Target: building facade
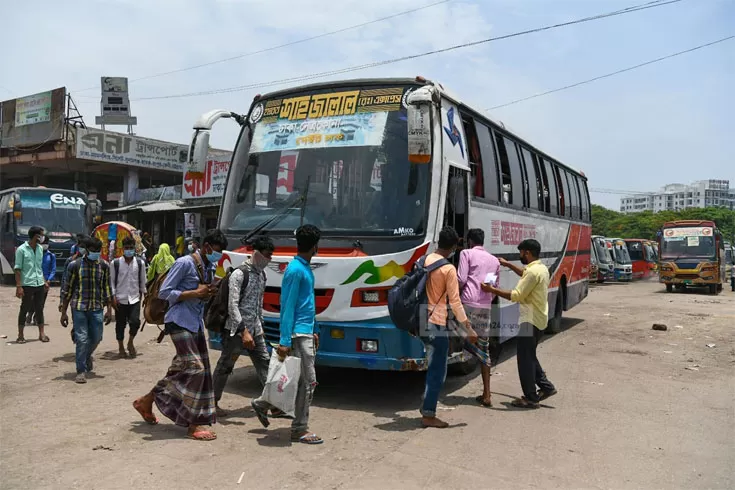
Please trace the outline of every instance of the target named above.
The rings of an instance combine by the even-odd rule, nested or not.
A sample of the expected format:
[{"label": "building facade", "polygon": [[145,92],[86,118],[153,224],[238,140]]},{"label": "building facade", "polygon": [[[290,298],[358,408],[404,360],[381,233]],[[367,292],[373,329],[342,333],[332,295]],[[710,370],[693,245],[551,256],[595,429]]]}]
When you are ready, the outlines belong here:
[{"label": "building facade", "polygon": [[656,212],[667,210],[677,211],[688,208],[724,207],[730,209],[735,209],[735,188],[730,189],[729,180],[708,179],[694,182],[690,185],[680,184],[669,184],[663,187],[657,192],[642,193],[621,198],[620,211],[624,213],[638,212],[646,210]]}]

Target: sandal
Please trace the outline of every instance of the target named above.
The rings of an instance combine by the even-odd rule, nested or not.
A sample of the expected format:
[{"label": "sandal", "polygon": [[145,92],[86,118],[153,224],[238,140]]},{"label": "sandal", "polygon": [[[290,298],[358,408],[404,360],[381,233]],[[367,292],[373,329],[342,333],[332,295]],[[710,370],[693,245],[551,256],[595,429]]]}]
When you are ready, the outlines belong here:
[{"label": "sandal", "polygon": [[291,439],[292,442],[297,442],[309,445],[315,445],[322,444],[324,441],[320,437],[313,433],[308,433],[300,436],[292,434]]},{"label": "sandal", "polygon": [[217,436],[214,432],[207,430],[198,430],[191,433],[187,433],[187,438],[199,441],[211,441],[216,440]]},{"label": "sandal", "polygon": [[541,405],[537,402],[529,401],[525,396],[514,400],[511,404],[512,406],[517,408],[532,409],[538,409]]},{"label": "sandal", "polygon": [[555,389],[551,390],[553,391],[547,392],[543,390],[538,390],[539,401],[542,401],[558,393],[559,392]]},{"label": "sandal", "polygon": [[278,409],[273,408],[272,410],[271,408],[271,413],[270,417],[272,418],[281,419],[293,419],[293,417],[282,411]]},{"label": "sandal", "polygon": [[478,403],[485,407],[493,407],[492,402],[485,402],[484,397],[481,395],[480,395],[475,398],[475,399]]},{"label": "sandal", "polygon": [[270,425],[269,419],[268,421],[267,413],[255,405],[254,400],[253,402],[252,400],[251,405],[258,419],[265,429]]},{"label": "sandal", "polygon": [[22,337],[18,337],[16,341],[17,344],[25,344],[28,342]]},{"label": "sandal", "polygon": [[142,417],[144,421],[150,425],[155,425],[159,423],[158,418],[151,412],[145,412],[142,410],[141,403],[137,400],[133,402],[133,406],[135,410],[139,412]]},{"label": "sandal", "polygon": [[39,339],[40,341],[46,343],[50,341],[50,338],[48,336],[44,335],[45,336],[39,337]]}]

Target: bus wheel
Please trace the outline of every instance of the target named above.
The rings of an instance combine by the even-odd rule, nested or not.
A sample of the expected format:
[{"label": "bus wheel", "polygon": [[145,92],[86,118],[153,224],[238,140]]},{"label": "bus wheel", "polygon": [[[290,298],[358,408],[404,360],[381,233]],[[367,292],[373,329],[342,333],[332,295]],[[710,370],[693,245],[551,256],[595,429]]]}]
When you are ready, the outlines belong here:
[{"label": "bus wheel", "polygon": [[548,323],[546,331],[551,334],[557,333],[561,330],[561,326],[563,311],[563,291],[561,287],[560,287],[557,294],[554,311],[554,316]]},{"label": "bus wheel", "polygon": [[470,358],[466,361],[459,363],[455,363],[448,366],[448,374],[455,376],[462,376],[472,374],[476,369],[479,364],[479,360],[473,356],[469,356]]},{"label": "bus wheel", "polygon": [[715,295],[718,293],[718,289],[716,284],[711,284],[713,285],[709,285],[709,292],[711,295]]},{"label": "bus wheel", "polygon": [[673,292],[673,285],[671,284],[666,284],[666,292],[669,293]]}]

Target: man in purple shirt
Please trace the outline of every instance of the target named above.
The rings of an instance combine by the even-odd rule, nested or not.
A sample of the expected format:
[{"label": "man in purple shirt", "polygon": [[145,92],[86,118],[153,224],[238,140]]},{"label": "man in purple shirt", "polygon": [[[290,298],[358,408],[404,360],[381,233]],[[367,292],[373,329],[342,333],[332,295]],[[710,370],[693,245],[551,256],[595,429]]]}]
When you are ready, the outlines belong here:
[{"label": "man in purple shirt", "polygon": [[[489,357],[492,337],[497,335],[497,331],[492,333],[491,328],[500,309],[493,304],[495,295],[483,291],[481,285],[489,280],[488,275],[494,276],[495,285],[499,284],[500,261],[484,249],[484,233],[482,229],[475,228],[469,230],[467,236],[468,249],[461,251],[458,272],[458,278],[461,291],[461,299],[474,330],[478,333],[479,339],[477,344]],[[481,363],[481,369],[483,384],[483,394],[475,399],[484,406],[491,407],[490,376],[490,367]]]},{"label": "man in purple shirt", "polygon": [[212,284],[213,266],[218,263],[228,242],[221,230],[210,230],[204,239],[200,250],[177,259],[169,271],[159,290],[158,297],[168,302],[169,307],[165,315],[165,327],[176,349],[176,354],[166,375],[149,393],[133,402],[134,407],[148,424],[154,425],[159,422],[152,411],[153,401],[161,413],[179,425],[188,428],[188,437],[195,440],[208,441],[216,439],[215,432],[202,427],[216,423],[214,390],[209,360],[203,319],[206,302],[217,289]]}]

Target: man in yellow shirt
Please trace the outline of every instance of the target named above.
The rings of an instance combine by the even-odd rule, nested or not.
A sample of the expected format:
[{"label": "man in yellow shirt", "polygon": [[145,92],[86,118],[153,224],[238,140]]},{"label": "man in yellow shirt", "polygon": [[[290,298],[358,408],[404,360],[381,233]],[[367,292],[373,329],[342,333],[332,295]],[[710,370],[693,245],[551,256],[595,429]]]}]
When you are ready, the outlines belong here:
[{"label": "man in yellow shirt", "polygon": [[177,236],[175,244],[175,248],[176,258],[182,257],[184,255],[185,247],[185,242],[184,235],[182,230],[178,230]]},{"label": "man in yellow shirt", "polygon": [[[557,393],[556,387],[548,380],[537,358],[537,343],[547,325],[548,319],[548,286],[550,281],[548,268],[539,260],[541,249],[540,243],[532,238],[519,243],[520,261],[527,267],[521,268],[512,264],[501,258],[501,265],[509,268],[522,277],[513,291],[498,289],[489,284],[482,284],[483,290],[519,304],[519,321],[520,327],[517,337],[517,362],[520,381],[524,396],[512,402],[513,406],[524,408],[539,408],[539,402]],[[537,384],[540,389],[536,391]]]}]

